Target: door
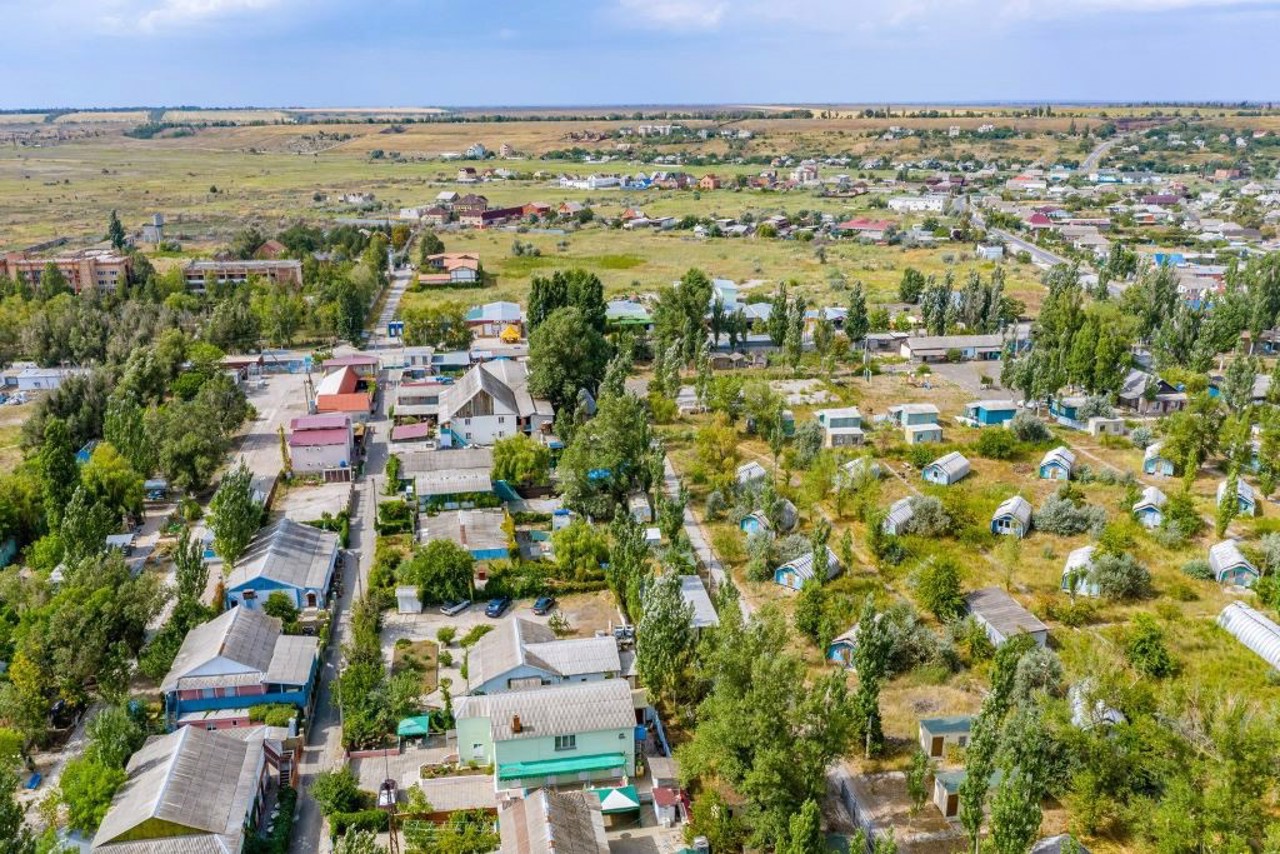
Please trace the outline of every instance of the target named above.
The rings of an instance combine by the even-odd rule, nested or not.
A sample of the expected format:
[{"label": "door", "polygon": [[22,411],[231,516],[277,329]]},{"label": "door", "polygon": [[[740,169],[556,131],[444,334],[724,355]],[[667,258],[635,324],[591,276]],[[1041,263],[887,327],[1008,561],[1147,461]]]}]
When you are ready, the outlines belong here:
[{"label": "door", "polygon": [[946,802],[946,806],[945,817],[949,818],[957,815],[958,811],[958,794],[948,794]]},{"label": "door", "polygon": [[931,741],[930,754],[930,758],[937,758],[942,756],[944,751],[944,738],[941,736],[933,736]]}]

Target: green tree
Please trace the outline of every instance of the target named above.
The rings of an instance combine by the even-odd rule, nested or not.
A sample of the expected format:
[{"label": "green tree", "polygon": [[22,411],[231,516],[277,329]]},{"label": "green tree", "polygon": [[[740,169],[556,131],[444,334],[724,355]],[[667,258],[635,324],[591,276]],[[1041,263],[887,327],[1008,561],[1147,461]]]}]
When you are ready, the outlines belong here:
[{"label": "green tree", "polygon": [[79,483],[79,470],[76,460],[76,454],[66,422],[56,417],[47,419],[44,430],[44,439],[37,456],[37,461],[49,530],[56,531],[60,528],[63,512],[69,503]]},{"label": "green tree", "polygon": [[552,535],[552,545],[562,578],[584,581],[598,577],[603,563],[608,559],[609,549],[603,534],[586,521],[578,518]]},{"label": "green tree", "polygon": [[72,294],[72,289],[65,275],[57,265],[51,261],[46,263],[40,276],[39,287],[39,298],[45,301],[49,301],[63,294]]},{"label": "green tree", "polygon": [[101,554],[106,548],[106,537],[118,529],[119,515],[107,505],[94,500],[84,486],[76,487],[71,500],[67,505],[59,534],[68,560],[75,561]]},{"label": "green tree", "polygon": [[790,302],[788,296],[787,285],[785,281],[775,292],[771,304],[771,310],[767,322],[768,331],[771,342],[775,347],[781,347],[785,341],[789,325],[789,312]]},{"label": "green tree", "polygon": [[610,545],[608,565],[605,569],[606,580],[616,599],[632,623],[636,622],[643,612],[642,593],[651,574],[650,548],[644,538],[644,529],[631,514],[619,512],[615,514],[610,524]]},{"label": "green tree", "polygon": [[133,395],[128,393],[121,395],[113,394],[108,404],[103,427],[103,438],[121,453],[135,472],[145,477],[153,471],[156,465],[156,455],[153,437],[149,436],[145,427],[144,412]]},{"label": "green tree", "polygon": [[1240,412],[1253,404],[1253,390],[1257,373],[1257,363],[1252,357],[1237,357],[1230,362],[1226,369],[1221,388],[1221,397],[1232,411]]},{"label": "green tree", "polygon": [[918,270],[908,267],[903,272],[899,285],[898,295],[900,300],[907,303],[918,303],[923,295],[926,285],[925,276]]},{"label": "green tree", "polygon": [[263,606],[263,612],[269,616],[280,619],[286,632],[296,624],[299,614],[299,610],[290,595],[280,591],[273,591],[268,597]]},{"label": "green tree", "polygon": [[962,612],[964,604],[959,566],[955,561],[945,557],[931,557],[921,564],[915,575],[914,581],[917,597],[922,607],[935,615],[939,620],[946,622],[955,618]]},{"label": "green tree", "polygon": [[431,229],[426,229],[419,235],[419,265],[425,265],[429,256],[446,252],[445,245],[437,233]]},{"label": "green tree", "polygon": [[0,854],[36,854],[37,848],[36,840],[25,820],[23,809],[18,803],[15,796],[18,782],[14,773],[6,770],[0,772]]},{"label": "green tree", "polygon": [[660,697],[672,701],[683,695],[682,689],[687,683],[687,671],[692,662],[696,639],[693,628],[693,607],[683,599],[680,577],[673,572],[651,580],[644,591],[642,603],[643,613],[637,626],[636,668],[641,680]]},{"label": "green tree", "polygon": [[463,304],[454,302],[442,302],[401,308],[400,316],[404,323],[404,341],[411,346],[428,346],[443,350],[461,350],[470,348],[473,338],[473,332],[466,322],[466,308]]},{"label": "green tree", "polygon": [[522,486],[543,486],[550,482],[551,458],[549,447],[521,432],[512,436],[500,439],[495,444],[493,450],[493,478]]},{"label": "green tree", "polygon": [[854,729],[867,759],[883,750],[884,741],[879,703],[880,686],[888,671],[893,641],[886,622],[876,610],[873,599],[869,594],[864,603],[857,629],[852,661],[858,674],[859,685],[855,701],[856,716],[854,720]]},{"label": "green tree", "polygon": [[377,836],[373,831],[367,830],[349,829],[336,843],[333,848],[334,854],[384,854],[386,849],[378,844]]},{"label": "green tree", "polygon": [[101,442],[94,450],[89,460],[81,469],[81,484],[94,502],[105,506],[113,512],[117,520],[126,514],[140,519],[143,512],[143,479],[113,445],[108,442]]},{"label": "green tree", "polygon": [[1126,645],[1126,656],[1130,662],[1140,673],[1158,679],[1171,675],[1176,671],[1176,664],[1164,642],[1164,634],[1153,617],[1148,614],[1140,613],[1134,616]]},{"label": "green tree", "polygon": [[648,416],[644,407],[633,394],[601,400],[596,416],[576,430],[557,467],[566,506],[597,519],[611,518],[615,508],[646,475],[639,461],[646,459],[650,451],[651,435]]},{"label": "green tree", "polygon": [[322,771],[316,774],[308,789],[311,796],[319,806],[323,815],[328,816],[336,813],[353,812],[360,808],[362,800],[358,779],[348,767],[342,766],[334,769]]},{"label": "green tree", "polygon": [[226,566],[231,567],[238,561],[261,526],[262,510],[254,498],[251,472],[242,460],[238,467],[225,475],[209,505],[209,525],[214,534],[213,547]]},{"label": "green tree", "polygon": [[123,250],[126,243],[126,233],[121,221],[118,216],[117,212],[114,208],[110,214],[108,227],[106,237],[111,243],[116,250]]},{"label": "green tree", "polygon": [[815,576],[804,583],[796,600],[793,618],[797,631],[815,643],[819,644],[827,598],[825,588],[819,578]]},{"label": "green tree", "polygon": [[1003,779],[992,800],[991,815],[991,839],[997,854],[1025,854],[1035,840],[1042,818],[1038,788],[1026,773],[1017,771]]},{"label": "green tree", "polygon": [[433,540],[425,546],[416,550],[411,558],[400,565],[396,573],[402,583],[417,586],[422,603],[429,605],[447,601],[471,598],[473,592],[474,572],[474,559],[471,553],[449,540]]},{"label": "green tree", "polygon": [[529,343],[529,361],[533,365],[528,381],[529,393],[548,399],[557,410],[573,405],[577,400],[580,388],[595,394],[604,375],[610,356],[609,346],[602,335],[576,306],[555,310],[531,335]]},{"label": "green tree", "polygon": [[854,281],[844,324],[844,331],[850,342],[855,344],[864,340],[870,329],[870,325],[865,294],[862,281]]},{"label": "green tree", "polygon": [[828,848],[826,840],[821,828],[821,814],[818,802],[813,799],[807,799],[797,813],[790,818],[786,844],[778,847],[778,854],[827,854]]},{"label": "green tree", "polygon": [[917,813],[928,799],[929,791],[927,784],[929,774],[931,769],[929,758],[922,750],[918,749],[912,754],[910,763],[906,771],[906,785],[908,796],[911,802],[911,810]]},{"label": "green tree", "polygon": [[124,768],[130,756],[141,747],[147,736],[146,728],[125,706],[113,705],[103,709],[91,719],[87,725],[88,747],[84,754],[86,758],[110,768]]},{"label": "green tree", "polygon": [[85,757],[78,757],[67,762],[60,777],[59,796],[68,809],[68,826],[90,837],[95,832],[108,811],[115,793],[126,780],[126,773],[122,768],[106,765]]}]

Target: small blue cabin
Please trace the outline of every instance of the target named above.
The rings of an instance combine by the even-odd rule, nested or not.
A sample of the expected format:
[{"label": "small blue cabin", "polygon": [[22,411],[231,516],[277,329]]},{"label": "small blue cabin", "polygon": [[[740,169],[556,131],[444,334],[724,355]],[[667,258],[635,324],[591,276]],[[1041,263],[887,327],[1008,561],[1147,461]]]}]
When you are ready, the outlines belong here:
[{"label": "small blue cabin", "polygon": [[[1242,479],[1236,478],[1236,488],[1239,513],[1248,516],[1253,516],[1257,514],[1258,508],[1258,496],[1253,487]],[[1222,504],[1223,498],[1228,486],[1229,480],[1224,480],[1219,483],[1216,493],[1216,501],[1218,505]]]},{"label": "small blue cabin", "polygon": [[772,526],[767,517],[762,511],[755,511],[743,517],[740,523],[740,529],[749,536],[753,535],[762,534],[768,536],[773,534]]},{"label": "small blue cabin", "polygon": [[[810,550],[775,569],[774,580],[778,584],[789,589],[799,590],[807,580],[815,577],[813,554]],[[841,566],[835,553],[827,546],[827,563],[826,572],[823,580],[828,580],[836,576],[841,571]]]},{"label": "small blue cabin", "polygon": [[1259,576],[1258,571],[1242,553],[1234,540],[1226,540],[1209,548],[1208,561],[1217,581],[1222,584],[1247,587],[1252,586]]},{"label": "small blue cabin", "polygon": [[1073,472],[1076,457],[1073,451],[1065,446],[1058,446],[1045,454],[1039,466],[1039,475],[1040,479],[1070,480]]},{"label": "small blue cabin", "polygon": [[856,639],[857,627],[854,626],[832,640],[826,651],[826,660],[847,669],[853,669],[853,657],[856,646]]},{"label": "small blue cabin", "polygon": [[1010,400],[982,400],[965,404],[965,419],[975,426],[982,427],[1000,425],[1012,420],[1017,411],[1017,404]]},{"label": "small blue cabin", "polygon": [[1087,399],[1084,397],[1074,396],[1072,397],[1055,398],[1050,401],[1050,413],[1060,424],[1078,429],[1083,429],[1083,423],[1079,417],[1079,409],[1083,407]]},{"label": "small blue cabin", "polygon": [[1168,500],[1163,492],[1154,486],[1148,486],[1143,490],[1141,498],[1133,506],[1132,510],[1139,523],[1149,529],[1154,529],[1160,526],[1163,520],[1163,507]]},{"label": "small blue cabin", "polygon": [[938,424],[939,410],[934,404],[913,403],[890,406],[887,411],[890,419],[899,426],[905,427],[910,425],[933,424]]},{"label": "small blue cabin", "polygon": [[1146,448],[1144,452],[1143,471],[1149,475],[1161,477],[1174,477],[1176,473],[1176,466],[1172,460],[1161,454],[1162,443],[1154,443]]},{"label": "small blue cabin", "polygon": [[926,465],[922,470],[922,476],[926,481],[941,485],[951,485],[962,479],[969,474],[970,468],[968,460],[961,453],[953,451]]}]

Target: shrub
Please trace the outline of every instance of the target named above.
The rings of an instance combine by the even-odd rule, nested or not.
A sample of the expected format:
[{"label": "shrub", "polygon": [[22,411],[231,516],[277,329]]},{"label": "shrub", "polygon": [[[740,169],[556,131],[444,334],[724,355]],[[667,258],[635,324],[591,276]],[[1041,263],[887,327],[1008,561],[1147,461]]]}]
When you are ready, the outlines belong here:
[{"label": "shrub", "polygon": [[361,806],[361,794],[358,781],[353,772],[347,766],[333,770],[322,771],[317,774],[310,786],[310,793],[320,807],[322,814],[330,816],[336,813],[352,812]]},{"label": "shrub", "polygon": [[1176,665],[1164,643],[1164,635],[1154,618],[1147,614],[1139,613],[1133,618],[1133,627],[1128,636],[1126,647],[1126,655],[1129,661],[1140,673],[1155,678],[1163,678],[1176,672]]},{"label": "shrub", "polygon": [[726,509],[727,503],[722,492],[718,490],[714,490],[707,495],[705,513],[708,520],[713,521],[717,520],[722,516]]},{"label": "shrub", "polygon": [[329,819],[332,838],[337,839],[350,831],[363,830],[375,833],[387,832],[388,826],[388,813],[380,809],[373,808],[330,815]]},{"label": "shrub", "polygon": [[962,612],[964,603],[961,588],[959,567],[954,560],[933,557],[923,562],[914,575],[913,581],[919,601],[922,607],[932,613],[940,620],[945,622],[958,616]]},{"label": "shrub", "polygon": [[1066,626],[1074,628],[1083,626],[1093,622],[1097,609],[1094,602],[1084,599],[1078,599],[1074,602],[1054,597],[1049,601],[1045,610],[1047,615]]},{"label": "shrub", "polygon": [[983,431],[974,446],[976,453],[983,457],[998,460],[1007,460],[1013,457],[1017,451],[1017,442],[1011,431],[999,429],[988,429]]},{"label": "shrub", "polygon": [[1030,412],[1020,410],[1008,424],[1009,429],[1018,441],[1032,443],[1038,443],[1047,441],[1051,439],[1051,433],[1042,420]]},{"label": "shrub", "polygon": [[1214,573],[1206,559],[1197,558],[1187,561],[1181,568],[1182,573],[1192,578],[1200,580],[1214,580]]},{"label": "shrub", "polygon": [[489,624],[477,624],[470,629],[460,640],[460,645],[464,648],[469,649],[483,637],[493,630],[494,626]]},{"label": "shrub", "polygon": [[809,538],[802,534],[796,533],[776,540],[773,544],[773,561],[776,566],[795,559],[811,551],[812,547]]},{"label": "shrub", "polygon": [[441,626],[436,633],[436,639],[442,647],[446,647],[450,646],[457,636],[457,629],[453,626]]},{"label": "shrub", "polygon": [[911,502],[913,517],[902,526],[900,533],[928,537],[943,536],[952,530],[953,520],[940,499],[932,496],[912,497]]},{"label": "shrub", "polygon": [[1098,586],[1099,594],[1105,598],[1118,601],[1135,599],[1149,595],[1151,587],[1151,579],[1148,570],[1129,554],[1119,554],[1107,553],[1094,558],[1091,578]]},{"label": "shrub", "polygon": [[1197,536],[1205,526],[1204,520],[1194,506],[1189,495],[1184,490],[1169,497],[1163,509],[1162,527],[1167,528],[1175,524],[1185,537],[1190,538]]},{"label": "shrub", "polygon": [[454,663],[452,654],[449,650],[441,649],[438,655],[438,662],[441,667],[451,667]]},{"label": "shrub", "polygon": [[1115,411],[1105,396],[1091,396],[1077,409],[1077,420],[1086,421],[1092,417],[1098,417],[1111,418],[1115,416]]},{"label": "shrub", "polygon": [[1199,600],[1199,594],[1188,584],[1181,582],[1174,582],[1167,587],[1166,592],[1170,599],[1180,602],[1193,602]]},{"label": "shrub", "polygon": [[1154,442],[1154,434],[1150,427],[1144,426],[1139,426],[1130,433],[1130,440],[1134,447],[1144,450]]},{"label": "shrub", "polygon": [[1060,493],[1049,497],[1034,515],[1033,520],[1034,527],[1041,532],[1055,534],[1061,536],[1074,536],[1090,531],[1101,531],[1106,522],[1106,511],[1101,507],[1085,504],[1078,505]]}]

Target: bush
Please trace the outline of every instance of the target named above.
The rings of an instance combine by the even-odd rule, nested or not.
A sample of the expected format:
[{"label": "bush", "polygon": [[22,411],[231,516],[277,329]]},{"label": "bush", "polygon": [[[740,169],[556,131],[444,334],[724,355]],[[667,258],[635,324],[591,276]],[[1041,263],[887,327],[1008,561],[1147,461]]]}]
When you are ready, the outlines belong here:
[{"label": "bush", "polygon": [[932,613],[940,620],[945,622],[962,614],[964,602],[961,589],[959,566],[951,559],[934,557],[923,562],[914,575],[913,581],[919,601],[922,607]]},{"label": "bush", "polygon": [[901,527],[901,533],[926,537],[936,537],[945,535],[951,531],[953,522],[942,501],[934,496],[924,496],[911,498],[913,517]]},{"label": "bush", "polygon": [[1084,599],[1078,599],[1074,602],[1056,597],[1052,597],[1045,607],[1046,615],[1068,627],[1077,628],[1093,622],[1097,611],[1097,607],[1094,602]]},{"label": "bush", "polygon": [[336,840],[350,831],[361,830],[377,833],[382,833],[388,831],[388,813],[380,809],[373,808],[353,812],[339,813],[328,816],[331,830],[331,838]]},{"label": "bush", "polygon": [[1187,561],[1181,568],[1182,573],[1194,579],[1210,581],[1214,580],[1214,573],[1206,559],[1197,558]]},{"label": "bush", "polygon": [[1090,418],[1095,417],[1111,418],[1115,416],[1115,411],[1105,396],[1090,396],[1077,411],[1077,418],[1081,421],[1086,421]]},{"label": "bush", "polygon": [[1130,440],[1134,447],[1144,450],[1154,442],[1154,434],[1150,427],[1144,426],[1139,426],[1130,433]]},{"label": "bush", "polygon": [[244,848],[244,854],[287,854],[296,807],[297,791],[290,786],[284,786],[279,793],[278,800],[279,814],[274,820],[274,827],[269,836],[263,837],[252,835],[247,836]]},{"label": "bush", "polygon": [[706,501],[705,510],[706,518],[710,521],[716,521],[723,515],[726,509],[727,503],[722,492],[718,490],[714,490],[708,494]]},{"label": "bush", "polygon": [[1078,505],[1059,493],[1049,497],[1033,517],[1033,525],[1038,531],[1063,536],[1075,536],[1089,531],[1100,532],[1106,523],[1106,511],[1101,507],[1085,504]]},{"label": "bush", "polygon": [[1155,678],[1163,678],[1176,672],[1176,665],[1164,643],[1164,635],[1154,618],[1147,614],[1139,613],[1133,618],[1133,627],[1129,634],[1126,646],[1126,655],[1129,661],[1140,673]]},{"label": "bush", "polygon": [[261,723],[267,726],[282,727],[287,727],[292,719],[301,717],[301,713],[298,707],[291,704],[279,703],[274,703],[250,707],[250,718],[251,722]]},{"label": "bush", "polygon": [[1115,601],[1131,600],[1149,595],[1151,588],[1151,578],[1148,570],[1129,554],[1119,554],[1108,553],[1094,557],[1091,578],[1098,586],[1099,594],[1104,598]]},{"label": "bush", "polygon": [[453,626],[441,626],[436,633],[436,639],[442,647],[446,647],[450,646],[457,636],[457,629]]},{"label": "bush", "polygon": [[489,624],[477,624],[468,631],[460,640],[460,646],[468,650],[471,647],[483,637],[493,630],[494,626]]},{"label": "bush", "polygon": [[1011,431],[1000,429],[987,429],[982,432],[974,447],[977,454],[988,459],[1007,460],[1013,457],[1017,451],[1017,442]]},{"label": "bush", "polygon": [[438,654],[438,662],[441,667],[450,667],[454,664],[452,653],[448,650],[442,649]]},{"label": "bush", "polygon": [[1038,443],[1047,441],[1051,439],[1051,433],[1042,420],[1030,412],[1026,411],[1018,411],[1008,424],[1008,428],[1019,442]]},{"label": "bush", "polygon": [[333,770],[321,771],[316,776],[310,786],[310,793],[319,806],[322,814],[326,816],[358,810],[361,805],[361,794],[358,781],[353,772],[347,766]]}]

